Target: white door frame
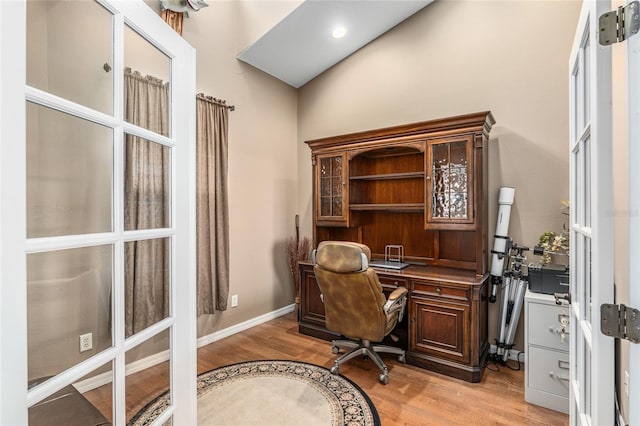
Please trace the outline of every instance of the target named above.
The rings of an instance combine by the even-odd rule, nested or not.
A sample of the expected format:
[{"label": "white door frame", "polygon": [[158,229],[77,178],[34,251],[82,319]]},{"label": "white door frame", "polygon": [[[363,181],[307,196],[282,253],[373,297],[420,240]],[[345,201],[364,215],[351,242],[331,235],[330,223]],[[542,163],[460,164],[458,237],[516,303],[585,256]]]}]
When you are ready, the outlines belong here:
[{"label": "white door frame", "polygon": [[[570,236],[571,250],[570,267],[571,283],[570,356],[571,364],[570,401],[570,423],[577,425],[599,425],[612,424],[614,420],[614,341],[600,333],[600,304],[613,302],[613,278],[612,153],[611,76],[611,51],[598,44],[598,17],[611,9],[610,1],[584,0],[569,61],[570,103],[570,191],[571,195]],[[590,243],[590,250],[585,250],[581,242]],[[585,158],[585,151],[591,154]]]},{"label": "white door frame", "polygon": [[[171,102],[171,136],[162,142],[172,147],[172,228],[156,232],[172,236],[171,283],[172,310],[168,318],[125,341],[122,327],[115,327],[113,346],[108,349],[27,392],[27,359],[26,252],[50,244],[43,239],[31,243],[26,237],[26,169],[25,98],[34,99],[47,105],[59,103],[55,96],[26,87],[26,1],[0,1],[0,172],[0,424],[28,424],[28,407],[108,361],[113,361],[114,381],[114,424],[125,424],[125,354],[127,350],[154,334],[170,327],[172,404],[159,421],[172,417],[174,424],[196,424],[196,374],[195,221],[195,50],[170,29],[143,1],[124,1],[100,0],[103,5],[114,13],[114,50],[121,53],[114,55],[114,70],[123,69],[123,31],[125,22],[171,58],[172,93]],[[85,118],[99,117],[98,122],[111,121],[115,132],[115,143],[121,142],[123,129],[132,134],[150,138],[148,133],[126,123],[120,125],[123,114],[119,113],[113,118],[88,111]],[[123,233],[116,229],[97,238],[103,242],[112,240],[122,247]],[[113,326],[122,325],[123,306],[117,301]],[[115,93],[113,105],[122,105],[122,93]],[[116,89],[123,77],[115,73]],[[123,293],[116,285],[114,299]],[[123,254],[115,253],[115,265],[124,264],[116,259]],[[113,206],[121,206],[117,196]],[[115,161],[122,161],[122,157],[116,154]],[[155,233],[146,231],[148,237]],[[72,109],[76,107],[62,102]]]},{"label": "white door frame", "polygon": [[[628,235],[629,250],[628,254],[628,286],[629,290],[628,303],[632,308],[640,309],[640,270],[636,267],[640,258],[640,189],[640,118],[640,34],[628,38],[627,54],[628,128]],[[629,387],[627,424],[632,425],[640,424],[640,372],[640,344],[630,344],[628,358]],[[626,398],[623,385],[621,391],[621,398]]]},{"label": "white door frame", "polygon": [[26,284],[26,259],[24,254],[26,227],[26,170],[24,89],[26,78],[26,37],[16,36],[15,31],[25,32],[25,5],[19,2],[3,1],[0,5],[0,424],[27,424],[26,398],[27,390],[27,369]]}]

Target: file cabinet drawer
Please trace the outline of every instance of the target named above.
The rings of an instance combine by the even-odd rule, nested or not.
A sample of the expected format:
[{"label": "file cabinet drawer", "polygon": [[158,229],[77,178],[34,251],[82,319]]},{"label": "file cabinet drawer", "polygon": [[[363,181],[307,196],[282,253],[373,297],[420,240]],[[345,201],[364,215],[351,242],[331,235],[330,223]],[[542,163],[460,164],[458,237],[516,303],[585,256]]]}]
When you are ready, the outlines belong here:
[{"label": "file cabinet drawer", "polygon": [[565,398],[569,398],[569,354],[566,352],[555,351],[528,345],[527,363],[528,386],[533,389],[553,394]]},{"label": "file cabinet drawer", "polygon": [[[532,321],[527,321],[528,333],[528,343],[555,349],[569,351],[569,309],[561,306],[529,302],[529,318],[536,319]],[[563,329],[564,327],[564,340],[562,339]]]}]

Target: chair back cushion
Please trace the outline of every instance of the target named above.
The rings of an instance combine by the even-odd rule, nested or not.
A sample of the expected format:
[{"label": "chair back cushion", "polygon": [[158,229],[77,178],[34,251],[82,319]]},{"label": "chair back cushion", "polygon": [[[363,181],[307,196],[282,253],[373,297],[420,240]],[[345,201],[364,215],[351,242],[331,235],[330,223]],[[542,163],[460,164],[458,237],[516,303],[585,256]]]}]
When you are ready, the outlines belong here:
[{"label": "chair back cushion", "polygon": [[325,241],[320,243],[316,252],[315,276],[324,300],[326,323],[328,329],[353,339],[363,339],[375,342],[381,341],[389,330],[387,316],[384,312],[383,307],[386,300],[377,276],[374,270],[363,264],[362,254],[365,254],[366,259],[370,259],[370,250],[364,245],[348,242]]}]

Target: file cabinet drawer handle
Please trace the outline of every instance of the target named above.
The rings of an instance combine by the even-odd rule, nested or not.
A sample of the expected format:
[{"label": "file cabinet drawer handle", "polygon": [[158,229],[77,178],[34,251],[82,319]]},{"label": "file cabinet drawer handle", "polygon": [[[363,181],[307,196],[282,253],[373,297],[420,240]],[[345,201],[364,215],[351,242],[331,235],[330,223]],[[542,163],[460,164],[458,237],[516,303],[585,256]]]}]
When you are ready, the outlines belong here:
[{"label": "file cabinet drawer handle", "polygon": [[548,373],[551,378],[564,381],[570,381],[569,377],[558,375],[556,374],[552,371],[551,371]]}]

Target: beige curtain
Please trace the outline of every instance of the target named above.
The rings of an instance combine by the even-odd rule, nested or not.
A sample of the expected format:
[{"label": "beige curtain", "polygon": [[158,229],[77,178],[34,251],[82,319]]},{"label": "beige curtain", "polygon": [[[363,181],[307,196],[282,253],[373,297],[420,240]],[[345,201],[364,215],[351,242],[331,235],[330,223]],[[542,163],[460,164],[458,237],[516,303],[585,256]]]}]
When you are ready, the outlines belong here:
[{"label": "beige curtain", "polygon": [[[170,189],[169,185],[170,171],[170,150],[162,145],[126,134],[125,139],[125,177],[124,224],[125,230],[137,230],[169,227],[170,223]],[[125,332],[127,337],[167,317],[169,313],[170,287],[169,261],[170,257],[170,245],[167,238],[125,242]],[[168,85],[153,77],[145,76],[127,69],[125,73],[125,120],[131,123],[163,135],[168,135]]]},{"label": "beige curtain", "polygon": [[198,315],[207,314],[226,310],[229,290],[229,246],[227,189],[228,149],[228,107],[221,101],[199,94],[197,98],[197,264],[198,297],[197,302]]}]

